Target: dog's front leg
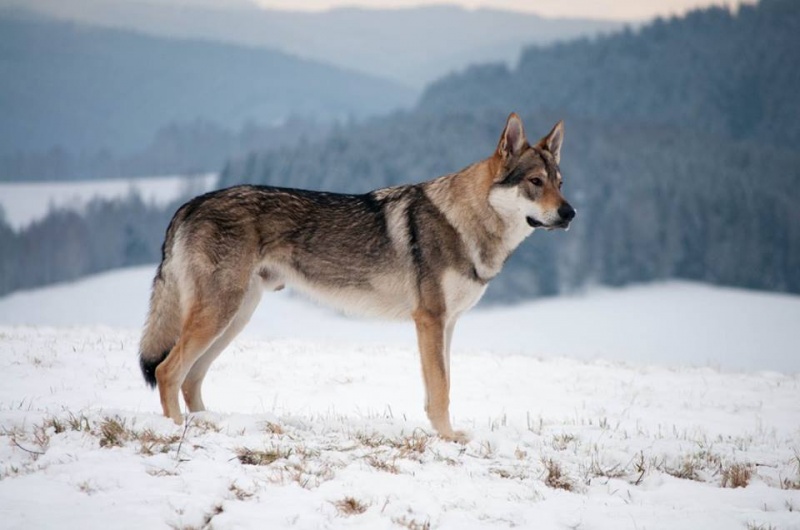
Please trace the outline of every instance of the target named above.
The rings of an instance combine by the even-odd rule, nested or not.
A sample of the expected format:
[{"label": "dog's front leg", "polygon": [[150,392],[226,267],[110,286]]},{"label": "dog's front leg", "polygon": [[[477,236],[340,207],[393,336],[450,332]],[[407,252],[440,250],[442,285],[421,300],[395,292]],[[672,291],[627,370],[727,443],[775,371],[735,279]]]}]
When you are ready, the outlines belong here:
[{"label": "dog's front leg", "polygon": [[434,428],[442,438],[463,443],[467,441],[467,436],[462,432],[453,430],[450,420],[449,411],[449,383],[445,337],[445,320],[443,316],[424,310],[417,310],[413,315],[416,326],[424,382],[426,390],[426,412]]}]

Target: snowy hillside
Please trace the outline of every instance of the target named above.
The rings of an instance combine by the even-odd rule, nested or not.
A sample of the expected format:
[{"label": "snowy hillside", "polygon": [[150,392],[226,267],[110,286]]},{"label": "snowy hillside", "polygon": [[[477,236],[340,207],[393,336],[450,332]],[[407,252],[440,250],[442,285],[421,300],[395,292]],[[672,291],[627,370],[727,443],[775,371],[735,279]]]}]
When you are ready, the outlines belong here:
[{"label": "snowy hillside", "polygon": [[4,213],[6,222],[15,230],[19,230],[46,216],[50,209],[57,208],[82,211],[93,198],[110,199],[123,198],[134,192],[139,194],[145,202],[164,205],[184,195],[201,193],[211,188],[216,181],[217,174],[211,173],[194,177],[189,177],[182,175],[66,182],[0,182],[0,207]]},{"label": "snowy hillside", "polygon": [[[265,297],[252,325],[212,367],[204,389],[210,412],[193,415],[180,427],[161,417],[157,394],[145,387],[135,355],[153,267],[104,274],[79,282],[0,298],[0,515],[3,528],[214,528],[374,528],[699,529],[800,529],[800,379],[797,356],[800,299],[680,283],[591,292],[580,296],[535,302],[513,308],[477,310],[459,325],[454,346],[452,404],[454,424],[470,433],[473,441],[463,446],[434,438],[424,415],[419,364],[410,325],[349,321],[281,293]],[[711,367],[685,367],[690,362]]]},{"label": "snowy hillside", "polygon": [[[477,308],[460,319],[454,337],[455,352],[491,351],[496,354],[520,354],[537,357],[563,356],[585,360],[605,359],[642,365],[705,366],[727,370],[775,370],[789,373],[800,372],[800,296],[732,289],[687,282],[670,282],[618,289],[594,289],[585,294],[544,299],[510,307]],[[97,325],[139,330],[144,321],[155,266],[144,266],[95,275],[80,281],[15,293],[0,299],[0,325],[92,326]],[[367,343],[413,347],[417,344],[411,323],[361,320],[343,317],[284,291],[266,294],[243,335],[253,339],[305,339],[330,342]]]}]

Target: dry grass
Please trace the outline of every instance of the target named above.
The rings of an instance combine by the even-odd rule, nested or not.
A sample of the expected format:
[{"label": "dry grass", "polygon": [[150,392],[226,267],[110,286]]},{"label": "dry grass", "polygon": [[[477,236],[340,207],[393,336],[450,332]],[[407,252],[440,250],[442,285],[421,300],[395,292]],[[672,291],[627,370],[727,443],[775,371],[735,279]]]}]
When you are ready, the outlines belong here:
[{"label": "dry grass", "polygon": [[283,427],[279,424],[271,422],[266,422],[264,428],[265,432],[276,435],[281,435],[285,434]]},{"label": "dry grass", "polygon": [[375,432],[371,433],[361,431],[354,433],[354,437],[360,444],[370,448],[378,448],[387,444],[388,440],[381,435]]},{"label": "dry grass", "polygon": [[134,438],[134,433],[125,427],[125,421],[118,417],[105,417],[99,426],[100,431],[99,433],[100,439],[99,443],[101,447],[121,447],[125,442]]},{"label": "dry grass", "polygon": [[800,490],[800,479],[794,480],[787,478],[781,480],[780,485],[781,489],[788,490]]},{"label": "dry grass", "polygon": [[393,457],[390,462],[388,459],[383,459],[376,455],[368,455],[365,460],[367,464],[376,469],[385,472],[393,474],[398,474],[399,470],[396,464],[396,457]]},{"label": "dry grass", "polygon": [[573,443],[576,439],[574,435],[566,433],[561,433],[553,437],[551,444],[554,449],[558,451],[563,451],[567,449],[570,443]]},{"label": "dry grass", "polygon": [[415,431],[412,435],[398,439],[391,439],[385,440],[385,444],[398,450],[400,456],[404,458],[408,458],[411,456],[418,456],[425,452],[426,449],[430,440],[430,436],[421,431]]},{"label": "dry grass", "polygon": [[242,501],[246,500],[254,496],[255,493],[250,491],[245,490],[239,486],[234,482],[230,484],[228,489],[234,496],[237,500]]},{"label": "dry grass", "polygon": [[745,487],[749,484],[753,471],[753,466],[750,464],[735,463],[722,469],[722,478],[721,487],[734,488]]},{"label": "dry grass", "polygon": [[235,450],[238,459],[241,463],[246,465],[267,466],[281,459],[287,458],[291,454],[291,450],[282,450],[278,448],[274,448],[263,450],[255,450],[242,447]]},{"label": "dry grass", "polygon": [[173,445],[179,442],[181,437],[177,434],[167,435],[161,435],[156,433],[150,429],[146,429],[143,431],[134,433],[134,438],[140,442],[140,446],[139,453],[145,455],[150,455],[169,452]]},{"label": "dry grass", "polygon": [[151,476],[156,477],[177,476],[179,472],[175,470],[159,469],[149,469],[145,472]]},{"label": "dry grass", "polygon": [[431,524],[429,519],[422,521],[417,521],[416,519],[405,516],[398,517],[393,517],[392,522],[397,525],[408,529],[409,530],[431,530]]},{"label": "dry grass", "polygon": [[543,459],[542,462],[545,467],[546,475],[544,481],[547,486],[556,489],[562,489],[568,491],[574,491],[574,484],[563,472],[560,465],[552,459]]},{"label": "dry grass", "polygon": [[361,514],[365,512],[369,508],[370,504],[358,500],[351,496],[347,496],[340,500],[333,503],[340,515],[345,516],[351,516]]},{"label": "dry grass", "polygon": [[699,481],[698,468],[697,461],[694,457],[686,456],[678,467],[671,467],[664,465],[662,470],[666,473],[674,477],[688,480]]},{"label": "dry grass", "polygon": [[195,417],[191,417],[188,421],[190,422],[190,426],[203,433],[213,432],[218,433],[222,430],[218,425],[208,420]]}]

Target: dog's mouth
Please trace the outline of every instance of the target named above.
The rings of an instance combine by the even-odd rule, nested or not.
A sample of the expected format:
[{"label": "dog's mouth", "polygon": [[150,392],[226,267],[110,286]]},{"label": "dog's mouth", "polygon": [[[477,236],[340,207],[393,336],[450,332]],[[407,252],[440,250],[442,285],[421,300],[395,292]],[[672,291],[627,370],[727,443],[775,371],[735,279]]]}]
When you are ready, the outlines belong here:
[{"label": "dog's mouth", "polygon": [[561,229],[568,230],[570,222],[566,220],[562,220],[558,222],[554,223],[550,225],[546,225],[538,220],[530,216],[526,216],[526,220],[529,226],[533,228],[545,228],[546,230]]},{"label": "dog's mouth", "polygon": [[529,226],[533,228],[536,228],[545,226],[545,225],[536,219],[530,216],[526,216],[526,220]]}]

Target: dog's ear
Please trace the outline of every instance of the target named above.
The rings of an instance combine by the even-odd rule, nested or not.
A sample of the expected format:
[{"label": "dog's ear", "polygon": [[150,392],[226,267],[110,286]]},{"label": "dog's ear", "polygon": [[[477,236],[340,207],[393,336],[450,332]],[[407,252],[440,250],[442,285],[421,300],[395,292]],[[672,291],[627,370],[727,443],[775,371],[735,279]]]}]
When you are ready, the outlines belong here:
[{"label": "dog's ear", "polygon": [[497,154],[504,160],[511,158],[520,154],[527,143],[521,119],[516,113],[511,113],[508,118],[507,122],[499,141],[497,149]]},{"label": "dog's ear", "polygon": [[553,128],[550,133],[538,142],[536,146],[549,152],[554,156],[556,163],[560,163],[560,152],[564,135],[564,127],[563,120],[560,120]]}]

